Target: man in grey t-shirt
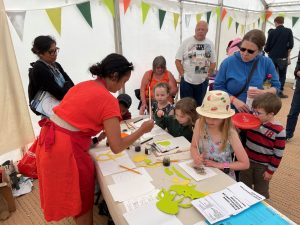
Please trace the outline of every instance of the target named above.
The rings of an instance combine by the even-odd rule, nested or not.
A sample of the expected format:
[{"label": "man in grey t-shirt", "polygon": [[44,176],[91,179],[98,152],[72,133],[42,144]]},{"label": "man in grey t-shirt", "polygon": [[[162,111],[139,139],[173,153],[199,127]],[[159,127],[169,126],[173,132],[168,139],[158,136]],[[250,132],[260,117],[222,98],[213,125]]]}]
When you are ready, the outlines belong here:
[{"label": "man in grey t-shirt", "polygon": [[205,37],[208,31],[208,24],[204,21],[199,21],[196,26],[195,31],[195,35],[187,39],[182,43],[177,52],[176,57],[175,63],[181,79],[180,86],[180,94],[181,98],[186,97],[192,97],[197,101],[197,105],[201,105],[207,89],[208,85],[208,78],[213,72],[215,68],[216,64],[216,60],[214,46],[212,42]]}]

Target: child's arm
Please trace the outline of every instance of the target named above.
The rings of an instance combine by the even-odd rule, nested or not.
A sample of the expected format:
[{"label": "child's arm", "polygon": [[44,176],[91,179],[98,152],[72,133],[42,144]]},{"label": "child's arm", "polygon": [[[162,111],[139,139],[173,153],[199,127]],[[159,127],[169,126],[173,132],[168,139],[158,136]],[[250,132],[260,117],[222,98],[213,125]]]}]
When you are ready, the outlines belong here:
[{"label": "child's arm", "polygon": [[199,165],[203,164],[203,159],[204,161],[203,154],[200,154],[198,150],[198,145],[197,143],[199,142],[200,134],[199,127],[199,123],[200,119],[199,118],[196,122],[193,133],[193,135],[190,150],[192,158],[194,162],[195,166],[199,166]]},{"label": "child's arm", "polygon": [[229,139],[229,141],[231,145],[235,155],[237,159],[237,161],[229,163],[223,163],[217,162],[210,160],[205,160],[205,165],[211,167],[213,167],[221,169],[228,168],[234,170],[243,170],[248,169],[250,165],[249,160],[249,159],[245,150],[243,147],[238,135],[237,131],[235,129],[231,129]]}]

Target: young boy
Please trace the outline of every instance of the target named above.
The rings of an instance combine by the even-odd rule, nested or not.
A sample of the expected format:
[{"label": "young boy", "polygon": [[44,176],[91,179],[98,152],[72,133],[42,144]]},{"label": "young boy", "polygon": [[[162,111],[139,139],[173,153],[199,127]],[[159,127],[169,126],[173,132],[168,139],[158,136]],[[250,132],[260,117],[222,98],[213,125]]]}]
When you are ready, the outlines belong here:
[{"label": "young boy", "polygon": [[121,111],[122,120],[126,120],[131,119],[131,112],[130,114],[129,109],[131,105],[132,101],[131,97],[127,94],[120,94],[117,98],[119,102],[120,111]]},{"label": "young boy", "polygon": [[250,160],[250,168],[247,170],[240,171],[240,181],[244,182],[248,186],[252,188],[252,184],[254,190],[269,199],[269,183],[273,175],[280,163],[285,147],[285,138],[286,134],[285,129],[274,117],[279,111],[282,105],[280,98],[271,93],[265,93],[254,98],[252,106],[253,108],[253,112],[260,120],[262,124],[259,128],[246,131],[246,144],[245,148]]}]

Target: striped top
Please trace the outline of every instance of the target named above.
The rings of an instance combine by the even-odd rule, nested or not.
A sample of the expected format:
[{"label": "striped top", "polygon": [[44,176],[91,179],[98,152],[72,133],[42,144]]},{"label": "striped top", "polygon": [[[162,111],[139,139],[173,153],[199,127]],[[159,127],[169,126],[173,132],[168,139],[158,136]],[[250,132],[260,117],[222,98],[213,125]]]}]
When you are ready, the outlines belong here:
[{"label": "striped top", "polygon": [[272,123],[268,122],[261,125],[259,128],[250,130],[247,131],[247,139],[245,148],[249,157],[250,161],[258,163],[267,166],[267,172],[272,175],[278,167],[280,163],[285,148],[285,144],[286,132],[284,128],[278,121]]}]

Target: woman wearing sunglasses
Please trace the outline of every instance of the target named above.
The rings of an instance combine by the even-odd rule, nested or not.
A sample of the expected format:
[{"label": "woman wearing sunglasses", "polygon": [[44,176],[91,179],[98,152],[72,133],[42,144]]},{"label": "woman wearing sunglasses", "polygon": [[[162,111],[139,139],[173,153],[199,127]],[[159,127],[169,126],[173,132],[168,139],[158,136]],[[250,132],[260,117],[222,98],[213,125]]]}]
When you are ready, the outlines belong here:
[{"label": "woman wearing sunglasses", "polygon": [[[251,110],[246,103],[246,99],[255,97],[266,92],[276,93],[280,88],[280,83],[272,60],[264,56],[261,52],[265,44],[266,40],[264,33],[260,30],[255,29],[246,33],[241,42],[238,53],[237,51],[231,56],[225,59],[220,66],[219,71],[216,77],[214,85],[214,89],[218,90],[222,90],[226,92],[230,95],[231,102],[237,112],[248,112]],[[264,81],[270,76],[271,73],[271,86],[268,90],[263,88]],[[250,87],[256,87],[254,88],[248,88]]]},{"label": "woman wearing sunglasses", "polygon": [[30,102],[33,99],[37,92],[41,90],[49,92],[52,95],[58,100],[62,100],[62,99],[70,88],[75,85],[59,63],[56,62],[57,56],[59,49],[56,45],[56,42],[54,38],[50,36],[39,36],[34,39],[32,50],[33,53],[37,55],[38,59],[37,61],[31,64],[33,67],[30,73],[30,83],[28,89]]}]

